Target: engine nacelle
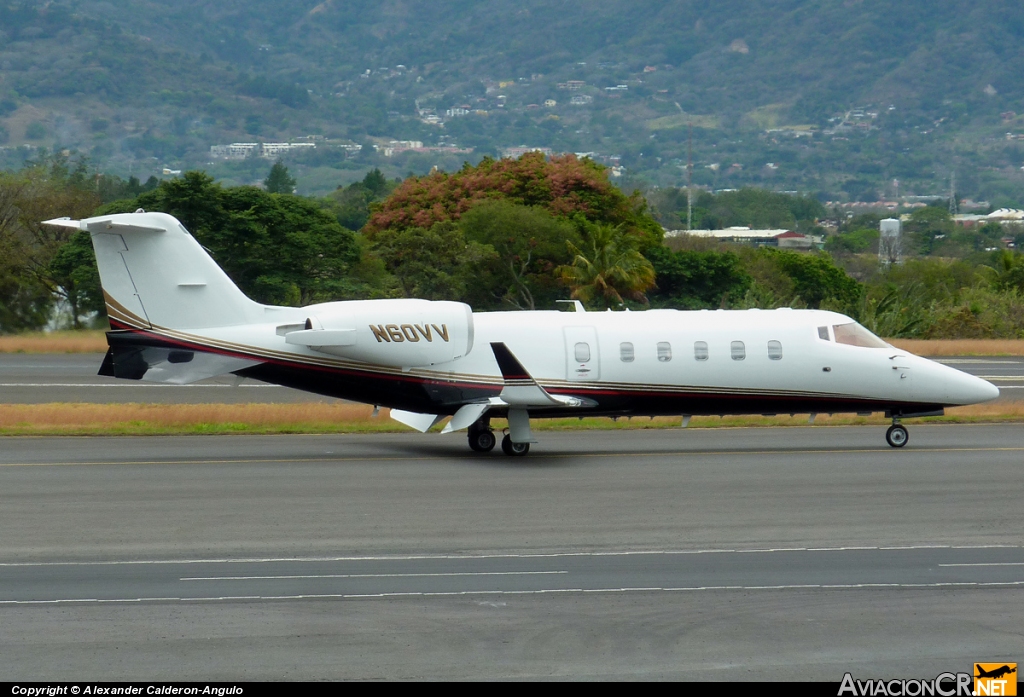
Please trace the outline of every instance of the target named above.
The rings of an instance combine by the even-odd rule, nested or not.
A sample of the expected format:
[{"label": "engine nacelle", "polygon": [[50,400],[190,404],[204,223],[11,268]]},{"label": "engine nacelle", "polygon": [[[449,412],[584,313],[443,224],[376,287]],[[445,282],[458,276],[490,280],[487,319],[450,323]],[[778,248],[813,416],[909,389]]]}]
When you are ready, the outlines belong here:
[{"label": "engine nacelle", "polygon": [[306,346],[317,351],[368,363],[398,367],[421,367],[452,361],[468,354],[473,345],[473,310],[465,303],[414,299],[386,299],[382,300],[342,301],[309,306],[305,329],[285,333],[286,343]]}]

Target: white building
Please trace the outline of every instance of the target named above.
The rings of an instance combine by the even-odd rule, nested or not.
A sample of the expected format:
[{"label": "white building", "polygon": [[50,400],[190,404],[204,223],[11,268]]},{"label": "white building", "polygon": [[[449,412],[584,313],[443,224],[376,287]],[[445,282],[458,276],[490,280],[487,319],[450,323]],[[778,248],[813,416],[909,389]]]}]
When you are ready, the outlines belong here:
[{"label": "white building", "polygon": [[517,159],[524,154],[531,152],[540,152],[547,156],[551,156],[553,153],[550,148],[540,147],[531,147],[523,145],[523,146],[510,147],[502,150],[502,157],[506,158]]},{"label": "white building", "polygon": [[791,249],[809,249],[821,245],[823,241],[821,237],[807,235],[784,229],[752,229],[746,226],[737,226],[718,230],[669,230],[665,232],[665,237],[670,238],[688,235],[705,238],[711,238],[723,242],[732,242],[752,244],[756,246],[774,246]]},{"label": "white building", "polygon": [[245,159],[253,155],[268,159],[273,159],[292,151],[308,149],[315,149],[317,144],[310,142],[302,143],[234,143],[227,145],[215,145],[210,148],[210,157],[222,159]]}]

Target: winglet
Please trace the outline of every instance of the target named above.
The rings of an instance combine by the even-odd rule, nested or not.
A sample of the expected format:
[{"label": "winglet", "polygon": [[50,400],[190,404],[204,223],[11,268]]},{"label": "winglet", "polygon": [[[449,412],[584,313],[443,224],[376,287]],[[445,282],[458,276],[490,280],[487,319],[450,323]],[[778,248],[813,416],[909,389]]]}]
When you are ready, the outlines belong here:
[{"label": "winglet", "polygon": [[503,377],[506,381],[513,380],[526,380],[535,382],[525,368],[507,347],[503,342],[491,342],[491,347]]},{"label": "winglet", "polygon": [[504,387],[500,395],[502,401],[511,406],[550,407],[580,407],[593,405],[580,398],[550,394],[533,378],[522,364],[503,342],[491,342],[491,347],[504,380]]}]

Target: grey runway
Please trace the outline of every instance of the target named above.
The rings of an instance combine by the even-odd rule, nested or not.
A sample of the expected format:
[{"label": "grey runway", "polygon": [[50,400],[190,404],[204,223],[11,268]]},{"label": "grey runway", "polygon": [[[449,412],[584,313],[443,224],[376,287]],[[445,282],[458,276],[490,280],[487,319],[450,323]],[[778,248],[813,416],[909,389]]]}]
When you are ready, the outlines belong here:
[{"label": "grey runway", "polygon": [[640,593],[644,594],[736,590],[776,590],[902,588],[964,589],[1024,586],[1024,547],[926,547],[745,550],[696,550],[685,552],[590,552],[531,554],[428,555],[295,559],[157,560],[63,564],[59,562],[3,565],[0,604],[137,603],[359,599],[466,596],[479,598],[543,594],[600,593]]},{"label": "grey runway", "polygon": [[[37,403],[60,402],[103,403],[241,403],[328,402],[336,400],[291,389],[252,381],[244,381],[239,384],[230,376],[214,378],[183,386],[148,383],[143,381],[122,380],[95,375],[103,359],[103,354],[0,354],[0,403]],[[1002,392],[999,401],[1024,400],[1024,357],[998,357],[984,358],[962,357],[936,359],[943,363],[993,382]]]},{"label": "grey runway", "polygon": [[0,455],[0,679],[274,679],[639,678],[839,680],[847,670],[857,677],[931,677],[945,670],[970,670],[972,660],[1017,661],[1024,650],[1019,629],[1024,560],[1023,478],[1024,430],[1018,425],[912,425],[910,445],[898,452],[883,444],[881,427],[669,430],[538,434],[541,441],[527,459],[472,454],[459,436],[409,435],[3,439]]},{"label": "grey runway", "polygon": [[0,354],[0,403],[14,403],[29,404],[59,402],[92,403],[141,403],[164,404],[199,403],[259,403],[334,402],[338,400],[287,388],[253,381],[238,382],[230,375],[203,380],[189,385],[171,385],[119,379],[96,375],[104,354]]}]

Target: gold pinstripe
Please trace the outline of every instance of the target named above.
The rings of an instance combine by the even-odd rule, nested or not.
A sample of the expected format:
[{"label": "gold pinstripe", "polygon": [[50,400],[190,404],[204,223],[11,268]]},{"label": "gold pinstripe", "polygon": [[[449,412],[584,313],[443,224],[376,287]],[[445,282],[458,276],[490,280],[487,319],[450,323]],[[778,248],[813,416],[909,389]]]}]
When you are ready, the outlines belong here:
[{"label": "gold pinstripe", "polygon": [[[443,382],[465,382],[498,387],[506,386],[532,385],[533,381],[517,379],[507,381],[495,376],[435,371],[427,369],[413,369],[409,371],[347,360],[303,355],[210,338],[164,327],[149,323],[133,313],[104,292],[109,317],[135,329],[143,330],[164,338],[196,344],[255,357],[320,367],[355,370],[362,372],[393,376],[413,375],[422,379],[431,379]],[[570,381],[559,379],[547,379],[540,385],[549,391],[556,392],[560,390],[598,392],[612,390],[664,394],[676,394],[680,393],[716,395],[772,397],[866,399],[840,393],[793,390],[762,390],[743,388],[615,382]]]}]

